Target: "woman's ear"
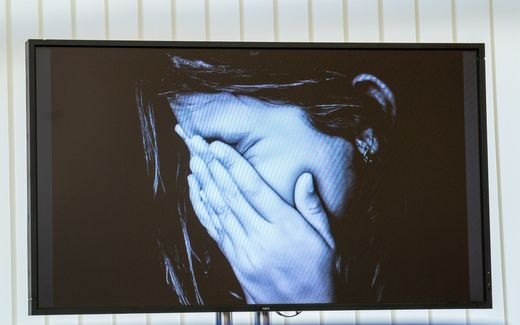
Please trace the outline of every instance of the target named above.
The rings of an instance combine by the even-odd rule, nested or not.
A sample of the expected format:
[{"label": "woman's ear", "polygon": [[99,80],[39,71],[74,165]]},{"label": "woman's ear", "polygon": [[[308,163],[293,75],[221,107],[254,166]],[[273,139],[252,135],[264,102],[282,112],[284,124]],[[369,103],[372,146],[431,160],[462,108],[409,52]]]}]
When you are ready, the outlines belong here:
[{"label": "woman's ear", "polygon": [[376,100],[379,104],[382,111],[386,116],[386,117],[391,119],[392,123],[395,123],[396,117],[396,108],[395,99],[393,94],[389,87],[381,80],[373,75],[367,74],[361,74],[352,79],[352,86],[357,88],[361,88],[365,95],[371,98]]},{"label": "woman's ear", "polygon": [[393,128],[396,121],[396,107],[394,95],[388,86],[378,78],[369,74],[360,74],[353,79],[352,85],[361,92],[369,104],[362,108],[366,110],[363,114],[365,118],[364,124],[355,136],[355,144],[361,154],[363,159],[366,163],[370,163],[377,159],[385,148]]},{"label": "woman's ear", "polygon": [[379,149],[379,142],[372,128],[368,128],[363,131],[356,136],[355,140],[355,144],[357,148],[361,154],[363,159],[366,163],[370,163],[375,155],[376,155]]}]

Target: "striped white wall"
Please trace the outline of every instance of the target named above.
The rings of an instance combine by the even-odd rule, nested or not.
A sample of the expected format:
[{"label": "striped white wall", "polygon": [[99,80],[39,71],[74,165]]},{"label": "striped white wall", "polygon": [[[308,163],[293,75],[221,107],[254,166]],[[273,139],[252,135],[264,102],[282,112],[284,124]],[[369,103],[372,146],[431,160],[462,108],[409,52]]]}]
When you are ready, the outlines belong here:
[{"label": "striped white wall", "polygon": [[[24,41],[29,38],[188,40],[297,41],[336,42],[484,42],[486,46],[486,70],[488,121],[491,228],[494,308],[490,310],[337,311],[323,312],[305,312],[295,318],[285,319],[275,314],[271,315],[272,324],[463,324],[520,325],[520,290],[520,260],[515,249],[520,243],[517,234],[520,230],[520,200],[516,199],[520,180],[520,146],[516,141],[519,137],[520,108],[517,103],[520,81],[520,1],[516,0],[0,0],[0,324],[27,325],[128,325],[135,324],[158,325],[194,325],[215,324],[215,314],[105,315],[27,316],[27,284],[25,98],[25,64]],[[251,313],[234,313],[234,324],[253,324]]]}]

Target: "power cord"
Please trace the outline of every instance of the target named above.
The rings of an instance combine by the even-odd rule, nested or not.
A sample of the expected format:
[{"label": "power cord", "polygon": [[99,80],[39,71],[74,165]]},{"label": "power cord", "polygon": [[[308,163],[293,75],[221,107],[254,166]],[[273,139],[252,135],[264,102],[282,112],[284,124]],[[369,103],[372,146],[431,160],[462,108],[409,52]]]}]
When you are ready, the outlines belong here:
[{"label": "power cord", "polygon": [[290,318],[298,316],[300,313],[301,315],[301,311],[296,311],[292,312],[295,314],[290,314],[290,315],[283,313],[285,312],[276,311],[277,314],[283,317]]}]

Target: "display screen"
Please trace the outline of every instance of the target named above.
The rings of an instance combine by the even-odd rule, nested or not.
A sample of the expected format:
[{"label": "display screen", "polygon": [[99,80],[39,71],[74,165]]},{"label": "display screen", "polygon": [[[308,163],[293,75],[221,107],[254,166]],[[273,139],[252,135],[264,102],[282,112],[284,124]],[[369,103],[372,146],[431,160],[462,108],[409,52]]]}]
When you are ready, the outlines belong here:
[{"label": "display screen", "polygon": [[349,309],[382,308],[490,307],[487,225],[487,182],[483,95],[479,47],[356,46],[268,44],[244,45],[176,43],[96,43],[35,41],[30,47],[29,65],[31,273],[32,313],[89,312]]}]

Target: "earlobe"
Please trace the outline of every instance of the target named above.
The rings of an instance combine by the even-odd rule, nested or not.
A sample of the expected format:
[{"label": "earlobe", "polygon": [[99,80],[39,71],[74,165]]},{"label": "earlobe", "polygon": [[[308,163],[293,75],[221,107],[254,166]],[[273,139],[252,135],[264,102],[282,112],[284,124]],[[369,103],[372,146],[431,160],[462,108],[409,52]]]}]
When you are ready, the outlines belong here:
[{"label": "earlobe", "polygon": [[362,156],[363,160],[367,163],[371,163],[374,157],[377,153],[379,149],[379,142],[372,128],[368,128],[356,136],[355,141],[356,146]]}]

